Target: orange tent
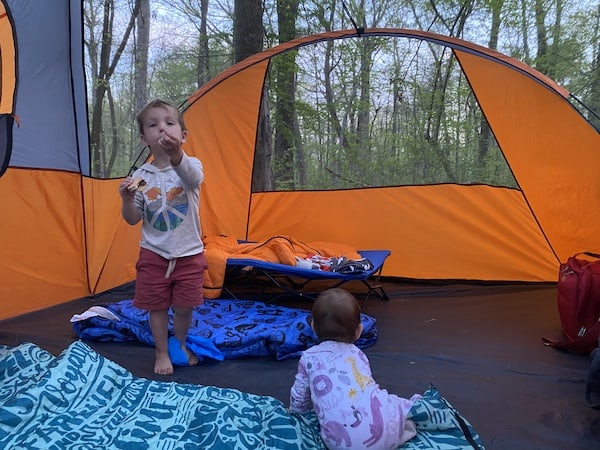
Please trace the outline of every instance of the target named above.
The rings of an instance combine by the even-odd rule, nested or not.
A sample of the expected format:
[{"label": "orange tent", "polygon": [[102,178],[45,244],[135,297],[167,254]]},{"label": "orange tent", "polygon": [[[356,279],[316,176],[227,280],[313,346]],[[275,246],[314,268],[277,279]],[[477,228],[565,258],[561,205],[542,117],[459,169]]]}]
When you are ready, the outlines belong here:
[{"label": "orange tent", "polygon": [[[319,191],[251,192],[254,155],[261,94],[270,59],[281,53],[328,40],[359,38],[354,30],[332,32],[298,39],[253,56],[229,69],[191,95],[185,115],[190,131],[188,146],[196,151],[206,167],[206,181],[202,199],[202,217],[205,234],[222,234],[259,241],[277,234],[288,234],[305,241],[324,240],[350,243],[360,249],[390,249],[392,254],[384,268],[384,275],[407,278],[512,281],[556,281],[559,262],[577,251],[600,249],[600,179],[596,172],[600,164],[600,135],[569,102],[569,93],[539,72],[511,58],[471,43],[426,32],[395,29],[367,29],[359,37],[384,36],[426,41],[450,48],[459,62],[519,187],[515,189],[486,185],[436,184]],[[326,226],[322,224],[346,224],[342,226]]]},{"label": "orange tent", "polygon": [[[508,57],[467,42],[425,32],[387,29],[364,31],[363,36],[387,36],[431,42],[453,50],[518,184],[518,189],[485,185],[435,184],[323,191],[251,192],[253,166],[259,106],[270,58],[280,53],[319,42],[357,37],[355,31],[341,31],[306,37],[270,49],[229,68],[191,96],[184,114],[190,132],[186,150],[202,159],[205,169],[201,206],[203,232],[261,241],[275,234],[287,234],[303,241],[330,241],[350,244],[359,249],[390,249],[392,253],[382,274],[394,277],[504,281],[555,281],[559,261],[580,250],[599,251],[600,179],[595,171],[600,165],[600,136],[569,102],[569,93],[536,71]],[[2,61],[0,152],[8,166],[0,179],[0,194],[4,210],[0,230],[0,319],[59,304],[68,300],[104,291],[134,279],[140,229],[128,226],[121,220],[117,181],[91,178],[82,47],[82,2],[73,0],[61,2],[0,1],[0,45]],[[346,223],[344,227],[323,224]]]}]

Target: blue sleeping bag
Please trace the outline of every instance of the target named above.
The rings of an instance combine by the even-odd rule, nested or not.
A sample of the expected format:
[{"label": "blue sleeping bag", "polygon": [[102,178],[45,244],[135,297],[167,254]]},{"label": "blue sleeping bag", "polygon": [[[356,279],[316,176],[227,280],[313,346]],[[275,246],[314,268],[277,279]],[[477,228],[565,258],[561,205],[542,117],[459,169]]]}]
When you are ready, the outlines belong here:
[{"label": "blue sleeping bag", "polygon": [[[317,343],[317,339],[309,324],[310,311],[246,300],[216,299],[218,300],[205,300],[204,304],[194,310],[192,322],[187,341],[188,346],[201,359],[210,358],[219,360],[263,356],[273,356],[279,360],[299,357],[302,351]],[[133,306],[133,301],[130,299],[101,306],[110,313],[102,315],[95,315],[79,320],[72,320],[73,331],[82,339],[93,341],[126,341],[137,340],[153,346],[154,342],[149,326],[148,313]],[[376,320],[372,317],[362,314],[361,319],[364,329],[359,339],[354,343],[361,348],[365,348],[374,344],[377,339]],[[172,331],[172,311],[170,317],[170,328]]]}]

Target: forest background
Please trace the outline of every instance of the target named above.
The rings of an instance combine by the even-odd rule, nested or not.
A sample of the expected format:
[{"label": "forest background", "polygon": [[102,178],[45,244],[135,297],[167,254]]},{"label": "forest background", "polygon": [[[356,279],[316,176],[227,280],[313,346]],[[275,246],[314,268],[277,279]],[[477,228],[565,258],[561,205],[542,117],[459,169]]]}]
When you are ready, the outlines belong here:
[{"label": "forest background", "polygon": [[[461,38],[509,55],[531,66],[566,88],[573,95],[574,105],[598,130],[600,105],[600,2],[589,0],[359,0],[84,0],[84,42],[93,176],[101,178],[123,177],[145,157],[135,122],[135,114],[151,98],[165,98],[185,109],[185,101],[195,90],[228,67],[257,52],[299,37],[332,30],[391,27],[421,30]],[[449,49],[435,44],[398,43],[398,39],[372,38],[340,43],[328,42],[281,56],[271,64],[263,101],[254,171],[253,190],[334,189],[373,186],[442,183],[481,183],[511,187],[517,186],[470,89]]]}]

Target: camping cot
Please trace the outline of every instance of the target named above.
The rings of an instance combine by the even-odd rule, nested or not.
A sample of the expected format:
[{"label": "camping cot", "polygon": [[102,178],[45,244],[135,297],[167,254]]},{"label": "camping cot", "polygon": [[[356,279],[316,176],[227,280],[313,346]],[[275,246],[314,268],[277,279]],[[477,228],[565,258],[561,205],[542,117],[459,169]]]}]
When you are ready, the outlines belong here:
[{"label": "camping cot", "polygon": [[[330,271],[283,264],[253,259],[237,258],[227,259],[228,272],[225,280],[238,276],[251,276],[261,278],[265,281],[265,288],[269,285],[280,288],[281,292],[280,296],[294,295],[311,299],[315,299],[319,291],[308,289],[317,281],[330,281],[329,285],[320,284],[319,289],[341,287],[353,282],[359,282],[367,289],[362,301],[362,308],[373,293],[382,300],[390,300],[380,281],[383,268],[386,260],[392,252],[388,250],[358,250],[359,254],[368,261],[369,269],[360,269],[353,272]],[[224,289],[228,294],[232,294],[225,285]],[[271,301],[279,298],[270,296]]]}]

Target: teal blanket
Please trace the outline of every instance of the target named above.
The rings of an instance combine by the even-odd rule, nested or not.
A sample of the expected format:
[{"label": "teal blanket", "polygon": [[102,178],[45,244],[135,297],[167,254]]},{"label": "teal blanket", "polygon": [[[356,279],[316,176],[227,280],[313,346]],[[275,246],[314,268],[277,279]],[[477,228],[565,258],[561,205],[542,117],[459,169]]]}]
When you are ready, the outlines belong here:
[{"label": "teal blanket", "polygon": [[[314,414],[300,415],[289,413],[285,405],[275,398],[245,393],[234,389],[148,380],[134,376],[124,368],[98,354],[82,341],[76,341],[57,357],[35,345],[27,343],[16,347],[0,346],[0,449],[162,449],[324,449],[319,433],[319,426]],[[401,447],[405,449],[473,449],[465,438],[453,409],[435,389],[431,387],[410,412],[417,426],[418,436]],[[466,422],[469,431],[481,448],[478,436]]]}]

